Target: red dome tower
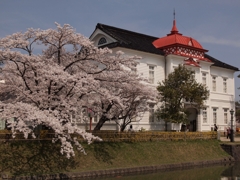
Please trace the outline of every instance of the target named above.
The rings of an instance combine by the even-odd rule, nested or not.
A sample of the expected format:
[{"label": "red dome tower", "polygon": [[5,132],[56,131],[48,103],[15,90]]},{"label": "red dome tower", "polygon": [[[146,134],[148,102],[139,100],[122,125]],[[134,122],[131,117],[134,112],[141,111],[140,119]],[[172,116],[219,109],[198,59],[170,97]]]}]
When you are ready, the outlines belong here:
[{"label": "red dome tower", "polygon": [[203,48],[199,42],[194,39],[190,37],[184,36],[180,33],[178,31],[175,18],[174,18],[173,22],[173,26],[171,32],[164,37],[158,39],[153,42],[153,45],[157,48],[164,51],[166,56],[167,55],[172,54],[188,57],[186,58],[193,62],[192,63],[196,62],[196,60],[199,60],[211,62],[209,59],[204,58],[204,53],[209,51]]}]

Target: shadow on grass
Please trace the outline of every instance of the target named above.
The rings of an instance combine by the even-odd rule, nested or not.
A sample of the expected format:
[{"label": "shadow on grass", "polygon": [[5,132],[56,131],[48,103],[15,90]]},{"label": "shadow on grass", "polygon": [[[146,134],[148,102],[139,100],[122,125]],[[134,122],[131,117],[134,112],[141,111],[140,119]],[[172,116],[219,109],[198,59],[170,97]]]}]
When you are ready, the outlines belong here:
[{"label": "shadow on grass", "polygon": [[109,151],[111,150],[109,149],[114,150],[121,148],[121,146],[117,143],[98,142],[95,142],[93,151],[94,150],[93,154],[94,152],[94,157],[99,161],[104,162],[108,164],[112,164],[114,162],[112,162],[115,158],[114,153]]},{"label": "shadow on grass", "polygon": [[7,143],[0,142],[0,173],[12,174],[12,176],[29,175],[37,175],[50,174],[66,172],[70,169],[75,169],[80,163],[73,158],[68,159],[60,153],[60,147],[58,144],[54,144],[50,141],[12,141]]}]

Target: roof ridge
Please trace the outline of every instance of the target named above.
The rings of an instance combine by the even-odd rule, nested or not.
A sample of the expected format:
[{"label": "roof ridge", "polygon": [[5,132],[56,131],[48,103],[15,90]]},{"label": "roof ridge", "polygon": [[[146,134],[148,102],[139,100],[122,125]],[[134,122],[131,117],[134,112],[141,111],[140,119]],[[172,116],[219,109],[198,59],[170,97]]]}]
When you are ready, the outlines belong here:
[{"label": "roof ridge", "polygon": [[237,71],[239,71],[239,68],[236,67],[227,63],[221,61],[215,58],[208,54],[204,53],[204,56],[214,62],[213,66],[216,66],[224,68],[231,69]]},{"label": "roof ridge", "polygon": [[101,26],[103,26],[114,29],[124,31],[122,32],[127,32],[138,35],[143,36],[147,36],[153,38],[159,38],[154,36],[143,34],[144,33],[140,33],[133,31],[124,29],[113,26],[108,25],[100,23],[98,23],[96,27],[97,28],[101,28],[99,29],[104,28]]}]

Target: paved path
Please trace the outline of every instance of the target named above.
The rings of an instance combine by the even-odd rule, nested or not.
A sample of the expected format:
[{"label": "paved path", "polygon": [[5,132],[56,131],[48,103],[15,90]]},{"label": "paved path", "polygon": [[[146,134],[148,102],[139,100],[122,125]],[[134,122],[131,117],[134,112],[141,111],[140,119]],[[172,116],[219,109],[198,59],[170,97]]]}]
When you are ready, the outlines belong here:
[{"label": "paved path", "polygon": [[[225,137],[221,136],[220,139],[221,141],[226,142],[230,142],[230,141],[229,137],[228,139]],[[240,137],[234,137],[234,142],[240,142]]]}]

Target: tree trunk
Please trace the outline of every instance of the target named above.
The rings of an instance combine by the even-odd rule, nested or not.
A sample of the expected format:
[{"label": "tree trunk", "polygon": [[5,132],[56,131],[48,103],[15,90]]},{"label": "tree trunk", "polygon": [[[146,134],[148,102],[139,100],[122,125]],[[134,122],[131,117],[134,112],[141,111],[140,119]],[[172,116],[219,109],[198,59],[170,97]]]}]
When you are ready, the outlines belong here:
[{"label": "tree trunk", "polygon": [[106,111],[101,117],[98,122],[93,131],[97,131],[100,130],[104,123],[108,120],[109,120],[106,116],[105,114],[110,111],[110,110],[113,105],[114,104],[110,103],[107,108]]},{"label": "tree trunk", "polygon": [[120,130],[122,132],[125,130],[126,126],[125,124],[122,124]]},{"label": "tree trunk", "polygon": [[108,119],[104,116],[102,116],[99,120],[93,131],[97,131],[100,130],[103,125],[107,120]]}]

